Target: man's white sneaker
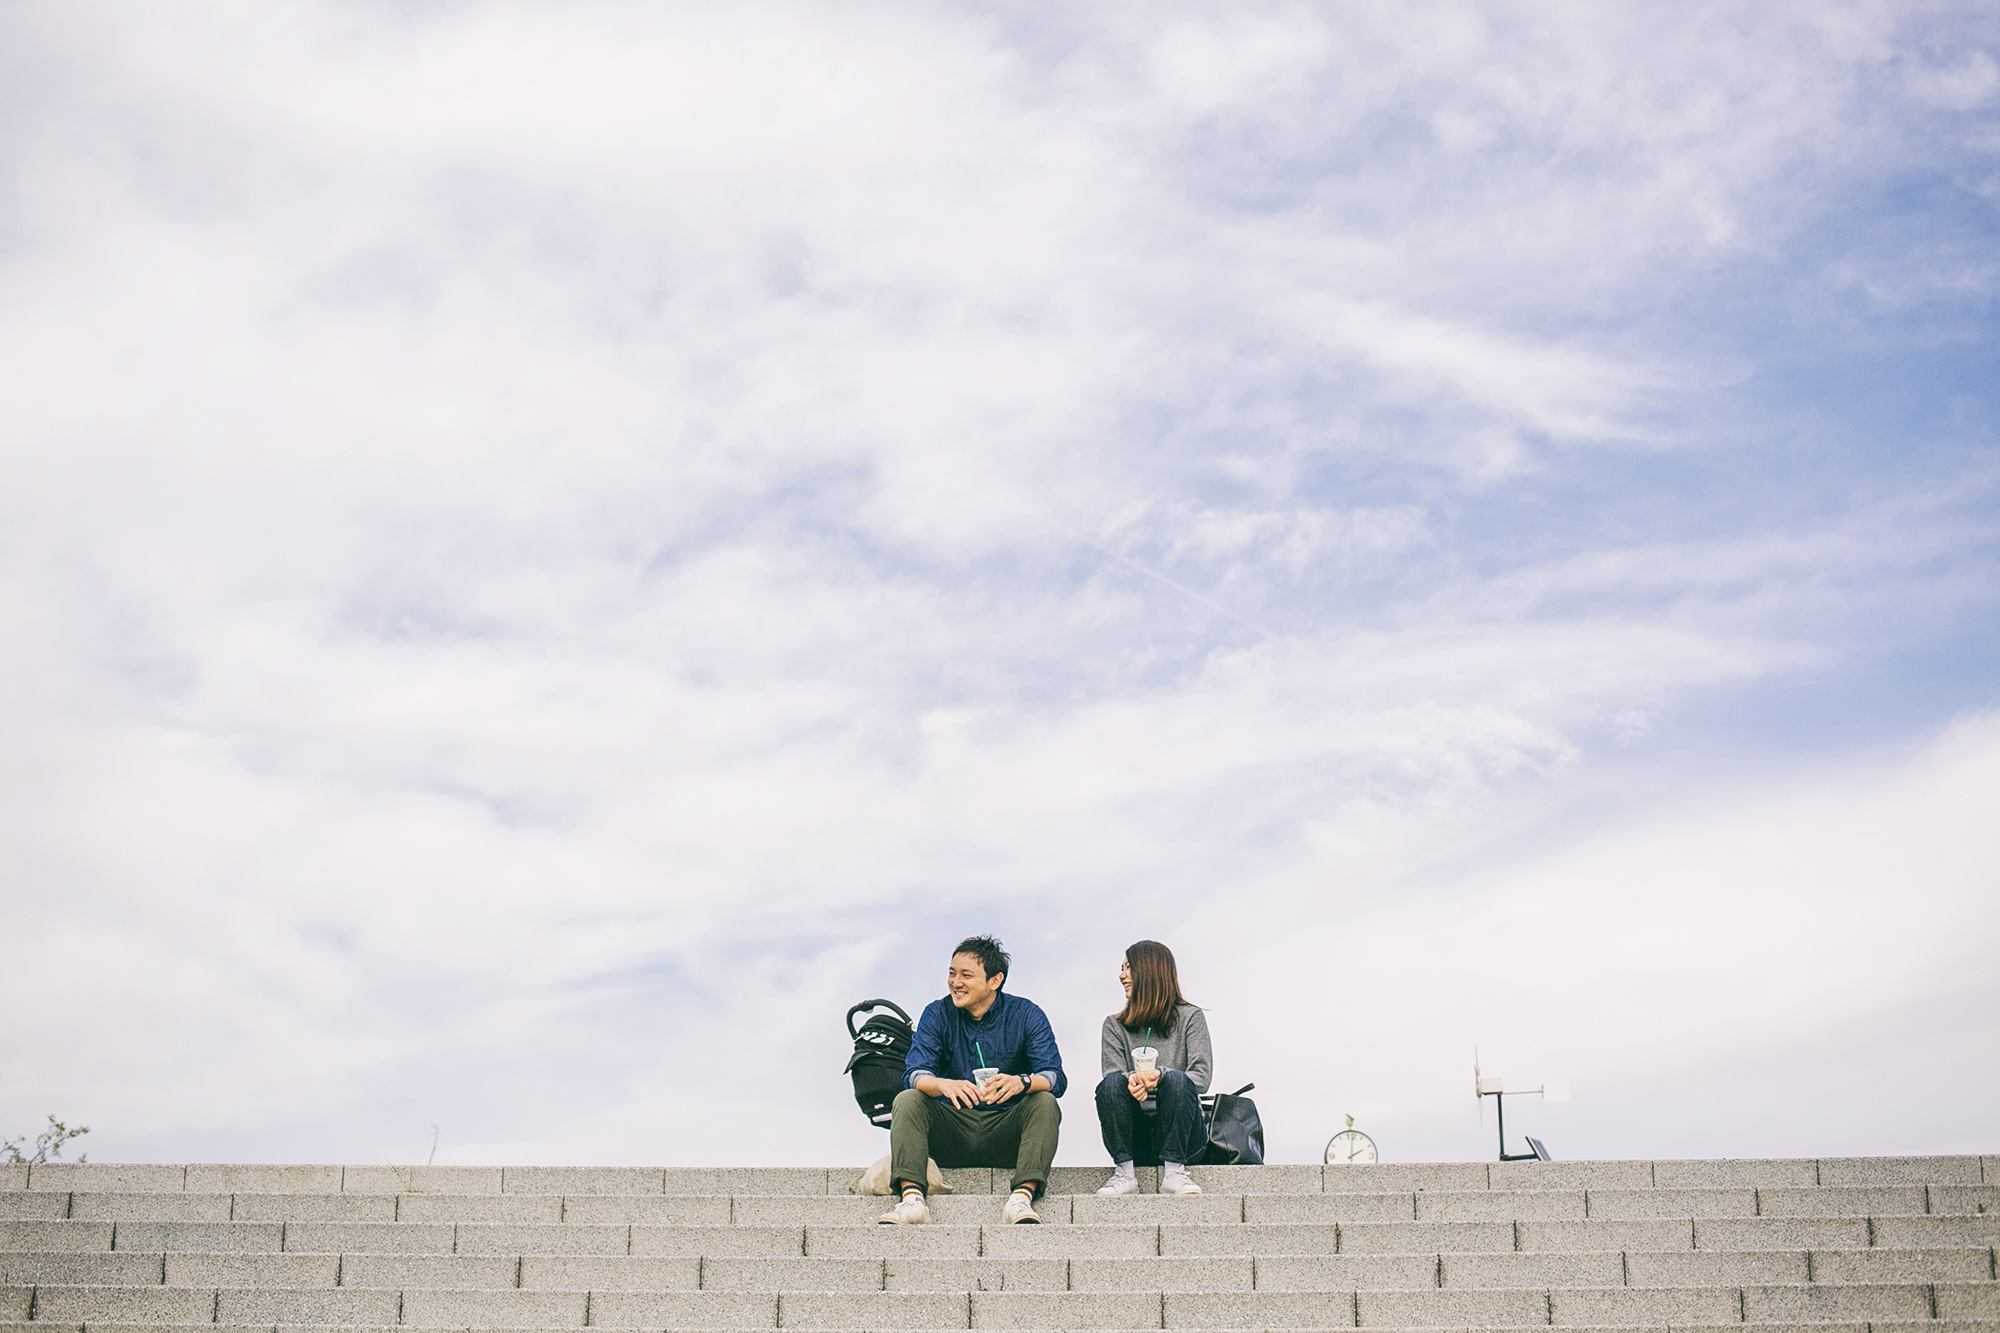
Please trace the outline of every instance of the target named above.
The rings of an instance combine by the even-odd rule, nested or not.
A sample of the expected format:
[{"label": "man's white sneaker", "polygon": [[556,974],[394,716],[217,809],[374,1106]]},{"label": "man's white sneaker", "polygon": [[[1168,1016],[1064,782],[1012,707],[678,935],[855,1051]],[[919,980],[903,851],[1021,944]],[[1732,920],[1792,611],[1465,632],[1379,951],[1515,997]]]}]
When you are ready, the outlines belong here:
[{"label": "man's white sneaker", "polygon": [[1002,1221],[1007,1224],[1026,1223],[1038,1224],[1041,1220],[1034,1210],[1029,1196],[1018,1192],[1011,1193],[1003,1209]]},{"label": "man's white sneaker", "polygon": [[1139,1193],[1139,1184],[1135,1175],[1127,1175],[1115,1172],[1111,1179],[1096,1192],[1100,1195],[1109,1196],[1131,1195]]},{"label": "man's white sneaker", "polygon": [[1164,1172],[1159,1189],[1162,1194],[1187,1195],[1196,1195],[1202,1192],[1200,1187],[1191,1177],[1185,1169]]},{"label": "man's white sneaker", "polygon": [[911,1225],[928,1223],[929,1215],[926,1199],[920,1194],[907,1194],[892,1210],[878,1217],[879,1224]]}]

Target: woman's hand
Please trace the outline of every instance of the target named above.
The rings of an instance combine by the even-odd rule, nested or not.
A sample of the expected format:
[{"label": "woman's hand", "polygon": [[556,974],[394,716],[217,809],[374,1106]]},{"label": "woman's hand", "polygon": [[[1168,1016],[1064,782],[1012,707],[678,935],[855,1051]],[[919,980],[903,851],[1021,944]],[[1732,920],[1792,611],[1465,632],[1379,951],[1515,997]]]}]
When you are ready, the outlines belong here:
[{"label": "woman's hand", "polygon": [[1156,1086],[1158,1079],[1158,1071],[1153,1071],[1149,1073],[1136,1071],[1128,1076],[1128,1091],[1135,1099],[1143,1102]]}]

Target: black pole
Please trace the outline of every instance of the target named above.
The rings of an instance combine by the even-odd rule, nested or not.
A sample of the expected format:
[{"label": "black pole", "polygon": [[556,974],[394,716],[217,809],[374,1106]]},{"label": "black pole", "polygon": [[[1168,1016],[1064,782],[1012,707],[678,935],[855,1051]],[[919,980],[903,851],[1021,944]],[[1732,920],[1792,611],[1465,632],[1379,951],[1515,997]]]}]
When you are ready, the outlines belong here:
[{"label": "black pole", "polygon": [[1495,1097],[1496,1102],[1497,1124],[1499,1136],[1499,1161],[1539,1160],[1539,1155],[1532,1151],[1522,1154],[1506,1154],[1505,1149],[1504,1112],[1504,1092],[1493,1092],[1477,1094],[1482,1097],[1489,1095]]}]

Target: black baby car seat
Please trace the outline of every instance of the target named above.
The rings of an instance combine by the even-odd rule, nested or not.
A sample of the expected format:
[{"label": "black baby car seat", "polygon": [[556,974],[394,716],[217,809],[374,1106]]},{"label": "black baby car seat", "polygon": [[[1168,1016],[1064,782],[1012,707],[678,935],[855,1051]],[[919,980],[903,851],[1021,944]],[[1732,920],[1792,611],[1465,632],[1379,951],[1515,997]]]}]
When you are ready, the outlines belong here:
[{"label": "black baby car seat", "polygon": [[[855,1098],[863,1114],[874,1124],[888,1130],[891,1124],[893,1099],[902,1091],[906,1057],[914,1039],[913,1025],[906,1011],[886,998],[859,1002],[847,1012],[847,1027],[854,1046],[845,1070],[852,1078]],[[857,1031],[855,1025],[857,1015],[884,1008],[893,1012],[872,1015]]]}]

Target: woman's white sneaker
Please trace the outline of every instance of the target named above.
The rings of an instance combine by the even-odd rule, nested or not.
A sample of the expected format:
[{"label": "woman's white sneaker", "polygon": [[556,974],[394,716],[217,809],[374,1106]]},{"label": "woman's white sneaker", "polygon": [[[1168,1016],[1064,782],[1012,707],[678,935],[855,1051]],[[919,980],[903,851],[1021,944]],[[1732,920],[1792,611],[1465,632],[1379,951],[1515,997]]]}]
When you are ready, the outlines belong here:
[{"label": "woman's white sneaker", "polygon": [[1131,1195],[1139,1193],[1139,1184],[1135,1175],[1127,1175],[1115,1172],[1111,1179],[1096,1192],[1100,1195],[1107,1196]]},{"label": "woman's white sneaker", "polygon": [[920,1194],[912,1193],[904,1196],[894,1208],[877,1219],[880,1224],[911,1225],[928,1223],[929,1214],[925,1198]]},{"label": "woman's white sneaker", "polygon": [[1186,1170],[1184,1168],[1164,1172],[1159,1189],[1162,1194],[1185,1195],[1196,1195],[1202,1192],[1200,1187],[1192,1178]]}]

